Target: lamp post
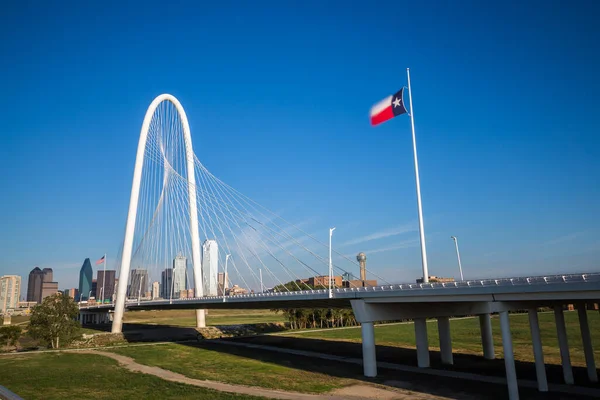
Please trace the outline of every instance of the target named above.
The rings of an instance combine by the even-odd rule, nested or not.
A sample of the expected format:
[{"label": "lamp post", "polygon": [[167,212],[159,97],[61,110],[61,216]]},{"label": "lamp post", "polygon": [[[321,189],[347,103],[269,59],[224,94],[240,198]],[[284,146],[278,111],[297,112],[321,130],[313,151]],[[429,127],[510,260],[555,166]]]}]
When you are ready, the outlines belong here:
[{"label": "lamp post", "polygon": [[333,275],[332,254],[332,238],[333,232],[336,228],[334,227],[329,229],[329,298],[333,297],[332,283]]},{"label": "lamp post", "polygon": [[227,278],[228,278],[227,274],[228,260],[230,258],[231,254],[227,254],[226,256],[224,272],[223,287],[223,302],[226,302],[226,294]]},{"label": "lamp post", "polygon": [[463,273],[462,268],[459,250],[457,238],[456,236],[451,236],[451,237],[454,241],[456,249],[457,256],[459,269],[460,273],[461,281],[464,281]]}]

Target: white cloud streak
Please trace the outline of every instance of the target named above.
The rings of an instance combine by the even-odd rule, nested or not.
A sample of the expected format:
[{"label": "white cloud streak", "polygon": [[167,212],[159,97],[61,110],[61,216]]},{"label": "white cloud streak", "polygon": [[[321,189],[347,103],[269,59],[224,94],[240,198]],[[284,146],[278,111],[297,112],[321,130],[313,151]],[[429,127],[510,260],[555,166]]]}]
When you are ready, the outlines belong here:
[{"label": "white cloud streak", "polygon": [[366,242],[385,238],[411,232],[416,231],[415,225],[411,223],[396,227],[387,229],[377,232],[361,237],[348,241],[342,244],[342,246],[346,246],[365,243]]}]

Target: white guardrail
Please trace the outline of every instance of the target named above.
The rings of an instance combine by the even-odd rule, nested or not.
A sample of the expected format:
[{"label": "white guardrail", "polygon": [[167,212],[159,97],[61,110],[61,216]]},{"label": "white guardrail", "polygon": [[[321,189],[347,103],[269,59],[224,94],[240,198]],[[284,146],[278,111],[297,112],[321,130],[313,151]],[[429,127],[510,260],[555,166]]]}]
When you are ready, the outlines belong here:
[{"label": "white guardrail", "polygon": [[[540,285],[600,282],[600,273],[588,273],[584,274],[574,274],[522,277],[493,279],[471,280],[456,282],[411,283],[351,288],[339,288],[333,289],[333,293],[341,293],[384,291],[437,290],[447,290],[456,288],[497,287]],[[229,299],[288,297],[323,294],[328,294],[328,289],[309,289],[307,290],[280,292],[254,293],[226,296],[208,296],[196,298],[144,300],[132,299],[127,300],[127,305],[172,302],[180,303],[188,301],[203,300],[218,300],[225,301]],[[95,306],[81,307],[86,309],[112,308],[115,304],[100,304]]]}]

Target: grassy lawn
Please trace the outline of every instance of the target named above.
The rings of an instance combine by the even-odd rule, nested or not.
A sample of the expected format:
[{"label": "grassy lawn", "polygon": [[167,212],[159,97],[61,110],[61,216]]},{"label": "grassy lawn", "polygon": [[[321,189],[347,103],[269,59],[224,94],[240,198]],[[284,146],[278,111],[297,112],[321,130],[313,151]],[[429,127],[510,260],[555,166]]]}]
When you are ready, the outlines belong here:
[{"label": "grassy lawn", "polygon": [[[451,330],[454,353],[481,354],[481,342],[479,326],[479,320],[475,318],[451,320]],[[510,319],[515,359],[522,361],[533,361],[533,355],[528,316],[527,314],[512,314]],[[401,324],[399,325],[381,325],[375,327],[376,345],[415,348],[414,324]],[[560,364],[561,362],[553,313],[540,313],[539,318],[542,341],[546,364]],[[585,366],[585,362],[582,345],[577,312],[565,312],[565,317],[572,364],[576,366]],[[286,336],[341,341],[361,342],[361,328],[350,328],[334,330],[313,332],[307,331],[294,333]],[[596,311],[589,311],[588,316],[596,360],[600,360],[600,313]],[[498,317],[492,319],[492,323],[496,355],[503,358],[502,341]],[[427,324],[430,349],[439,350],[439,339],[437,325],[434,319]]]},{"label": "grassy lawn", "polygon": [[339,387],[343,387],[356,382],[350,379],[340,378],[332,379],[331,375],[324,372],[333,370],[323,360],[311,359],[306,359],[302,369],[295,369],[291,361],[287,361],[291,356],[268,352],[258,352],[240,348],[207,344],[199,345],[165,344],[161,345],[109,349],[113,352],[134,358],[137,362],[147,365],[156,366],[186,375],[192,378],[219,381],[229,383],[302,392],[323,393]]},{"label": "grassy lawn", "polygon": [[[277,314],[267,310],[209,310],[206,317],[207,325],[231,325],[261,323],[278,322],[285,322],[284,318],[281,314]],[[194,327],[196,322],[195,314],[195,310],[158,310],[156,311],[129,311],[125,313],[124,318],[125,323],[145,323],[163,325]]]},{"label": "grassy lawn", "polygon": [[49,400],[70,398],[95,400],[100,399],[171,399],[190,398],[223,400],[228,399],[258,399],[260,398],[225,393],[203,388],[165,381],[157,377],[131,372],[119,367],[116,361],[99,355],[66,353],[46,353],[0,357],[0,383],[23,398],[32,400],[37,399]]}]

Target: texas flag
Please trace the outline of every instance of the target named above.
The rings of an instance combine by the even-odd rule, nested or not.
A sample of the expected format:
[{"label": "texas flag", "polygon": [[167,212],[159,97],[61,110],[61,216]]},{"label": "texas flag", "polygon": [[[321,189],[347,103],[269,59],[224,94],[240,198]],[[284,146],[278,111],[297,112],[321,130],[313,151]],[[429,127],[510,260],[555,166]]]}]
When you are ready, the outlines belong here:
[{"label": "texas flag", "polygon": [[395,94],[387,97],[376,104],[371,108],[370,115],[371,124],[374,126],[407,112],[404,104],[404,100],[403,96],[404,92],[404,88],[403,88]]}]

